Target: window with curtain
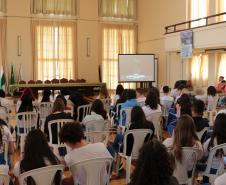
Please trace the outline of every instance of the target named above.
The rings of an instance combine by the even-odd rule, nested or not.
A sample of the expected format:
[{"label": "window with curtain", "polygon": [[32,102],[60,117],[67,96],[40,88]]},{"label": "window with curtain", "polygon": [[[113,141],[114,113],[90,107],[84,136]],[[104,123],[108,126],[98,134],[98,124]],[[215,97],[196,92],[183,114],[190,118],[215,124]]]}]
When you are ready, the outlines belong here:
[{"label": "window with curtain", "polygon": [[197,87],[206,86],[208,85],[208,55],[196,55],[195,57],[194,55],[191,61],[191,79],[194,86],[199,86]]},{"label": "window with curtain", "polygon": [[[103,81],[106,82],[109,89],[115,89],[118,83],[118,54],[132,54],[136,53],[137,33],[137,27],[133,25],[123,25],[105,24],[103,25],[102,26],[102,67]],[[132,88],[134,84],[123,84],[125,88]]]},{"label": "window with curtain", "polygon": [[[221,13],[226,12],[226,0],[216,0],[216,13]],[[219,17],[218,20],[219,21],[225,21],[226,19],[226,15],[223,15]]]},{"label": "window with curtain", "polygon": [[76,16],[77,12],[77,0],[32,0],[32,13],[35,14],[43,14],[52,15],[50,14],[57,15],[63,15]]},{"label": "window with curtain", "polygon": [[226,53],[222,54],[221,54],[219,63],[218,72],[218,77],[217,78],[220,76],[224,76],[226,79]]},{"label": "window with curtain", "polygon": [[100,8],[99,6],[99,11],[100,17],[121,18],[126,19],[131,19],[135,20],[137,17],[137,0],[99,0]]},{"label": "window with curtain", "polygon": [[73,79],[75,78],[76,71],[75,67],[76,61],[76,27],[75,23],[71,22],[58,22],[40,21],[42,22],[37,21],[33,21],[33,36],[34,36],[33,40],[34,52],[33,50],[34,58],[34,78],[41,80],[50,80],[55,78],[60,79],[62,78]]},{"label": "window with curtain", "polygon": [[0,0],[0,13],[5,13],[6,11],[6,0]]},{"label": "window with curtain", "polygon": [[[202,18],[207,16],[208,12],[208,0],[190,0],[190,20],[192,20]],[[200,21],[196,21],[191,23],[191,27],[196,27],[206,25],[206,21],[204,20],[198,20]]]}]

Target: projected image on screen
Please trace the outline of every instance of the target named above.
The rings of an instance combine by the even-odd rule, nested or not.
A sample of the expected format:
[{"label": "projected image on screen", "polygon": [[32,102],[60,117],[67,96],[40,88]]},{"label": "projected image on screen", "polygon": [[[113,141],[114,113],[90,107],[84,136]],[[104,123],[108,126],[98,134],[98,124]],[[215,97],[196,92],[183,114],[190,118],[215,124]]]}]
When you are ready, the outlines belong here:
[{"label": "projected image on screen", "polygon": [[119,81],[123,82],[127,82],[151,81],[155,81],[155,66],[154,55],[119,55]]}]

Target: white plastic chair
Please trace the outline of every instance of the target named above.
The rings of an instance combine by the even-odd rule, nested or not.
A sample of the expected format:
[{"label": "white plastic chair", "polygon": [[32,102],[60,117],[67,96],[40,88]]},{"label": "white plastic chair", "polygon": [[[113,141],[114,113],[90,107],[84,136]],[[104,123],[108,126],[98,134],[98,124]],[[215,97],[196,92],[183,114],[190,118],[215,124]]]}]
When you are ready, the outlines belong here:
[{"label": "white plastic chair", "polygon": [[49,166],[36,169],[22,173],[19,177],[19,184],[22,185],[26,182],[26,178],[29,177],[33,177],[31,178],[35,181],[36,185],[52,185],[55,175],[58,172],[56,171],[61,171],[61,173],[64,169],[64,165],[51,165],[53,166]]},{"label": "white plastic chair", "polygon": [[224,169],[224,161],[223,157],[224,157],[222,154],[222,162],[220,162],[219,167],[217,170],[216,174],[210,174],[210,171],[212,166],[213,158],[214,158],[217,151],[221,149],[225,152],[223,153],[226,154],[226,143],[222,144],[221,144],[214,147],[210,149],[210,150],[207,162],[207,166],[205,172],[202,174],[209,177],[209,182],[212,183],[213,183],[216,178],[223,173]]},{"label": "white plastic chair", "polygon": [[[135,130],[130,130],[126,131],[124,135],[123,146],[123,153],[118,153],[117,164],[116,170],[117,176],[119,173],[119,169],[120,159],[121,157],[126,159],[126,183],[127,185],[130,181],[131,167],[131,161],[137,159],[138,159],[139,151],[140,149],[143,145],[145,141],[145,140],[149,135],[150,139],[153,133],[150,129],[133,129]],[[129,135],[132,135],[133,139],[133,143],[132,152],[130,156],[127,156],[127,145],[128,141],[127,140]]]},{"label": "white plastic chair", "polygon": [[91,121],[84,123],[86,129],[85,133],[86,139],[88,142],[96,143],[98,142],[102,142],[106,145],[108,141],[108,137],[110,133],[108,130],[108,121],[104,120],[99,120],[97,121]]},{"label": "white plastic chair", "polygon": [[[17,131],[17,135],[20,136],[20,143],[21,153],[22,153],[24,149],[25,139],[26,135],[33,129],[37,129],[37,127],[38,113],[34,112],[23,112],[21,113],[17,113],[16,115]],[[22,128],[23,132],[21,130]]]},{"label": "white plastic chair", "polygon": [[167,117],[168,117],[169,113],[169,110],[172,106],[174,102],[174,101],[165,100],[161,100],[161,102],[160,102],[162,106],[162,116]]},{"label": "white plastic chair", "polygon": [[122,103],[118,103],[116,106],[116,115],[120,114],[120,111],[119,110],[121,109]]},{"label": "white plastic chair", "polygon": [[78,107],[77,110],[77,121],[79,121],[80,113],[81,111],[82,113],[82,120],[83,120],[85,116],[91,113],[91,104],[87,104],[89,105],[83,105]]},{"label": "white plastic chair", "polygon": [[104,106],[104,108],[107,112],[108,113],[109,113],[111,104],[112,101],[110,97],[109,98],[103,99],[101,99],[102,102]]},{"label": "white plastic chair", "polygon": [[153,135],[156,135],[158,140],[160,140],[162,135],[162,128],[160,123],[161,119],[160,121],[161,115],[163,113],[159,112],[155,112],[151,114],[150,114],[148,118],[148,121],[151,121],[153,123],[155,130],[155,134]]},{"label": "white plastic chair", "polygon": [[39,121],[39,125],[42,131],[44,131],[44,123],[46,119],[46,117],[50,115],[52,113],[53,103],[49,102],[41,102],[39,105],[39,117],[40,115]]},{"label": "white plastic chair", "polygon": [[[120,121],[119,125],[122,129],[124,134],[124,131],[127,127],[128,129],[131,123],[131,114],[132,108],[124,108],[120,110]],[[123,121],[123,113],[125,113],[126,117],[125,123],[123,123],[124,119]]]},{"label": "white plastic chair", "polygon": [[209,129],[209,127],[205,127],[204,129],[199,132],[196,132],[197,135],[200,141],[202,140],[204,135],[206,135]]},{"label": "white plastic chair", "polygon": [[7,165],[0,165],[0,185],[9,185],[10,179],[9,175],[8,174],[9,170],[9,166]]},{"label": "white plastic chair", "polygon": [[[60,142],[59,134],[60,130],[63,126],[64,124],[74,122],[74,120],[70,119],[59,119],[55,120],[48,122],[49,139],[49,144],[51,148],[52,146],[54,154],[58,157],[59,157],[59,155],[58,148],[61,147],[66,147],[66,145],[65,144]],[[57,131],[57,143],[53,143],[53,139],[52,135],[53,137],[52,128],[51,130],[52,125],[56,125]]]},{"label": "white plastic chair", "polygon": [[[179,161],[175,160],[175,170],[174,168],[173,176],[176,177],[180,185],[181,184],[186,184],[191,185],[193,184],[194,176],[195,167],[198,160],[198,157],[201,151],[192,147],[183,147],[182,150],[182,162],[180,163]],[[189,167],[191,167],[192,173],[192,175],[190,179],[188,176],[188,171],[190,170]]]},{"label": "white plastic chair", "polygon": [[[110,180],[111,172],[111,167],[113,160],[111,157],[106,157],[108,158],[96,158],[79,162],[75,163],[70,166],[70,171],[71,171],[74,178],[74,184],[76,184],[76,175],[78,175],[78,169],[79,171],[81,169],[85,171],[86,177],[86,185],[108,185]],[[106,175],[102,173],[105,172],[106,174]],[[106,176],[106,179],[103,177]],[[102,182],[105,181],[107,182]]]}]

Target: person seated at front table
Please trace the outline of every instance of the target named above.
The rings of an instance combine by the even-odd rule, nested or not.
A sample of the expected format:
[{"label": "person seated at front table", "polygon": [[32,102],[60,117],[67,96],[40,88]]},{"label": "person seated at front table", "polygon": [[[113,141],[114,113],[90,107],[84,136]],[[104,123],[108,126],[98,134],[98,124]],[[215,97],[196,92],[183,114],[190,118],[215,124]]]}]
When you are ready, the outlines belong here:
[{"label": "person seated at front table", "polygon": [[[67,153],[64,159],[67,166],[71,166],[72,164],[77,163],[83,161],[99,158],[112,158],[112,157],[103,143],[87,143],[84,138],[84,133],[81,125],[80,124],[75,122],[76,123],[68,123],[63,126],[59,134],[61,142],[66,144],[68,147],[72,149],[72,150]],[[74,178],[74,184],[85,185],[86,185],[86,174],[83,168],[77,168],[76,171],[76,176],[74,177],[70,177],[64,180],[70,182],[70,184],[73,184],[73,178]],[[102,171],[101,175],[102,179],[102,183],[100,184],[107,184],[107,180],[108,180],[106,168],[103,168]]]},{"label": "person seated at front table", "polygon": [[[47,138],[48,142],[49,140],[49,132],[48,125],[50,121],[61,119],[72,119],[70,113],[66,113],[64,112],[65,108],[65,105],[62,99],[61,98],[57,98],[54,103],[53,108],[52,114],[51,114],[48,116],[47,117],[44,124],[44,133],[46,134]],[[57,134],[58,136],[57,129],[57,125],[55,124],[53,125],[52,126],[52,138],[53,144],[56,144],[57,142]]]},{"label": "person seated at front table", "polygon": [[[15,185],[19,185],[18,177],[23,173],[32,170],[47,166],[56,165],[60,164],[60,163],[57,158],[53,153],[50,147],[49,146],[45,136],[42,131],[37,129],[37,130],[30,131],[26,137],[25,142],[24,151],[23,155],[22,160],[16,162],[15,166],[14,167],[14,175],[16,178]],[[57,172],[54,178],[53,185],[60,185],[61,183],[61,175],[63,175],[59,172]],[[25,181],[23,185],[31,185],[35,184],[32,178],[27,178],[26,183]]]},{"label": "person seated at front table", "polygon": [[43,91],[43,95],[40,100],[40,102],[54,102],[53,97],[51,95],[51,91],[48,89],[47,89]]}]

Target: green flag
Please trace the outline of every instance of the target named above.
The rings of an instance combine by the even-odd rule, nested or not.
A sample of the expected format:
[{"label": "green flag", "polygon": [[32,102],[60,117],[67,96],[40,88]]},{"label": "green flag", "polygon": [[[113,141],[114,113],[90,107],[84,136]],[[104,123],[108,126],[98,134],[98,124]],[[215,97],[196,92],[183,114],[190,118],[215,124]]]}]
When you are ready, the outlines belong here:
[{"label": "green flag", "polygon": [[11,63],[11,72],[10,81],[10,85],[11,85],[15,84],[14,71],[13,65]]},{"label": "green flag", "polygon": [[0,83],[0,89],[4,90],[5,92],[5,85],[6,81],[4,71],[3,65],[1,69]]}]

